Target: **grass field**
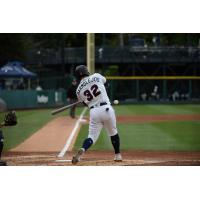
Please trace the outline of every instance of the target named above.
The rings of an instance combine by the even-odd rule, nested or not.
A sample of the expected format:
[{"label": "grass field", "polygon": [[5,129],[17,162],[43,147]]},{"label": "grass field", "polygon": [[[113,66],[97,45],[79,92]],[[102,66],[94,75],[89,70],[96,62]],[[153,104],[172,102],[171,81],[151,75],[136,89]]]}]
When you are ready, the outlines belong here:
[{"label": "grass field", "polygon": [[200,114],[200,105],[192,105],[186,104],[188,105],[124,105],[116,106],[114,107],[116,111],[116,115],[151,115],[170,114]]},{"label": "grass field", "polygon": [[[124,123],[118,123],[117,125],[121,138],[121,147],[125,150],[164,150],[187,151],[200,151],[200,121],[166,121],[168,122]],[[51,109],[45,109],[43,110],[39,110],[17,111],[18,125],[14,127],[7,127],[3,128],[5,139],[5,143],[4,152],[16,146],[32,135],[49,121],[55,118],[50,115]],[[167,115],[176,114],[183,115],[200,114],[200,105],[121,105],[116,107],[115,105],[116,115],[130,116],[135,115]],[[99,139],[96,144],[91,148],[94,150],[112,150],[110,140],[104,130],[102,132]],[[88,129],[88,125],[84,125],[81,130],[77,139],[74,149],[76,149],[80,147],[84,138],[87,136]],[[2,121],[5,113],[0,113],[0,120]],[[77,114],[79,115],[83,109],[78,107]],[[69,111],[66,111],[59,115],[67,115]]]},{"label": "grass field", "polygon": [[[156,122],[134,123],[118,123],[117,125],[121,138],[121,146],[122,150],[161,150],[184,151],[200,151],[200,121],[183,121],[178,121]],[[116,115],[167,115],[171,114],[182,115],[200,114],[200,105],[132,105],[128,106],[115,106]],[[91,149],[96,150],[111,150],[112,148],[110,140],[105,131],[103,130],[97,142]],[[81,146],[83,140],[87,135],[88,129],[88,125],[83,126],[75,144],[74,148],[75,150]]]}]

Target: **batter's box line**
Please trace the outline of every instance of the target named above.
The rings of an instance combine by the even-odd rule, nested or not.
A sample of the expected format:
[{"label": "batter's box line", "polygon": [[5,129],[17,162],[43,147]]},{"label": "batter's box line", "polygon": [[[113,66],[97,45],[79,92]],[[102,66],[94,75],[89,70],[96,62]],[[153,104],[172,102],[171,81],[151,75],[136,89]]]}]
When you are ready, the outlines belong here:
[{"label": "batter's box line", "polygon": [[64,162],[62,163],[67,162],[71,162],[73,160],[57,160],[54,162],[62,162],[60,163]]},{"label": "batter's box line", "polygon": [[74,128],[71,133],[68,139],[67,140],[65,145],[61,151],[58,155],[57,157],[62,158],[64,156],[71,144],[71,142],[72,142],[75,135],[83,119],[83,117],[86,111],[87,111],[87,107],[86,109],[85,107],[81,114],[74,127]]}]

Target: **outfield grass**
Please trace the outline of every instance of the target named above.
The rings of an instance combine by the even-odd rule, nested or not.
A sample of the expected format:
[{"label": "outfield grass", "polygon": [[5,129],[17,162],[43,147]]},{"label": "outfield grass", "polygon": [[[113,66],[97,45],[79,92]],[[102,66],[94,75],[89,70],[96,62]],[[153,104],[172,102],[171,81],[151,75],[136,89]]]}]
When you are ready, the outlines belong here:
[{"label": "outfield grass", "polygon": [[[121,123],[117,124],[118,128],[121,138],[121,146],[122,150],[161,150],[184,151],[200,151],[200,122],[196,121],[170,121],[166,122],[160,122],[138,123],[127,123],[129,124]],[[127,106],[123,106],[115,106],[116,114],[119,115],[146,115],[181,114],[200,114],[200,105],[131,105]],[[95,145],[90,149],[97,150],[111,150],[112,148],[110,140],[105,131],[102,132],[99,139]],[[82,142],[87,135],[88,131],[88,125],[83,126],[75,144],[74,149],[77,150],[81,146]]]},{"label": "outfield grass", "polygon": [[[18,124],[16,126],[10,127],[6,127],[2,128],[4,135],[5,140],[4,145],[4,151],[6,151],[15,147],[31,136],[34,133],[42,127],[48,122],[58,116],[58,115],[54,116],[50,114],[52,110],[53,109],[46,109],[38,110],[40,109],[36,110],[17,111]],[[0,121],[2,121],[4,117],[5,113],[0,113]],[[78,108],[77,110],[77,114],[80,115],[82,108]],[[60,114],[59,115],[68,115],[68,111],[67,111]]]},{"label": "outfield grass", "polygon": [[200,105],[192,105],[188,104],[186,105],[124,105],[114,106],[117,115],[155,115],[172,114],[200,114]]}]

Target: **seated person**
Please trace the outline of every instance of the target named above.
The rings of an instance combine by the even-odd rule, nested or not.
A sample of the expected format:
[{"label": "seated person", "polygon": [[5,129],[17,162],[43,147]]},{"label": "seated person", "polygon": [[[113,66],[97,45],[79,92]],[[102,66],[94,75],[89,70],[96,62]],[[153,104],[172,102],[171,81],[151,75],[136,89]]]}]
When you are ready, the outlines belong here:
[{"label": "seated person", "polygon": [[156,85],[155,85],[152,93],[151,94],[151,98],[152,96],[154,100],[158,100],[159,98],[158,90],[158,86]]}]

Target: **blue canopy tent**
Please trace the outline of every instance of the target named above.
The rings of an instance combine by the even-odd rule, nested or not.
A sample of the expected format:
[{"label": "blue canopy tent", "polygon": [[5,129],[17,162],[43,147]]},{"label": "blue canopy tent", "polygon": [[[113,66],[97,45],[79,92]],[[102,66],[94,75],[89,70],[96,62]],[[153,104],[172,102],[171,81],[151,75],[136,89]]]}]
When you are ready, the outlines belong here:
[{"label": "blue canopy tent", "polygon": [[36,78],[37,76],[36,74],[30,71],[25,68],[24,69],[24,64],[21,62],[16,61],[14,62],[9,62],[1,68],[0,69],[0,78],[28,78],[29,82],[28,83],[30,89],[30,80]]}]

